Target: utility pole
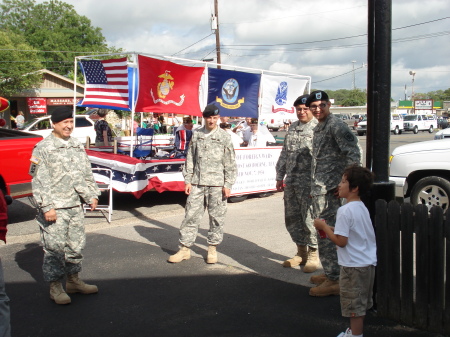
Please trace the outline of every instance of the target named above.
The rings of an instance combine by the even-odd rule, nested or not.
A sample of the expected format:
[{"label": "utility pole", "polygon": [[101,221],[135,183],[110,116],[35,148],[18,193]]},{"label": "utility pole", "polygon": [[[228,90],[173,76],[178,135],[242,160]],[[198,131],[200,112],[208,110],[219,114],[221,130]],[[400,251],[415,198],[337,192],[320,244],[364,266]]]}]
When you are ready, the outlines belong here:
[{"label": "utility pole", "polygon": [[212,28],[215,32],[216,40],[217,65],[217,68],[220,69],[221,67],[221,61],[220,42],[219,26],[218,11],[218,0],[214,0],[214,15],[212,19]]},{"label": "utility pole", "polygon": [[355,70],[354,66],[356,62],[354,59],[352,62],[351,60],[353,67],[353,82],[352,89],[354,90],[356,89],[355,76]]}]

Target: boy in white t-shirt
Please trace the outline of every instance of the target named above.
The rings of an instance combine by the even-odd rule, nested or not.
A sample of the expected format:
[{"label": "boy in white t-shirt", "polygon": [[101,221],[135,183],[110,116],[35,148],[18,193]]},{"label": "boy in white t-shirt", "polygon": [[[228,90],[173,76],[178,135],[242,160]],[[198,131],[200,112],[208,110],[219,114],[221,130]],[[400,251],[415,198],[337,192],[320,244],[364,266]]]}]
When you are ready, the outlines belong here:
[{"label": "boy in white t-shirt", "polygon": [[339,198],[346,198],[346,204],[338,209],[335,228],[328,226],[323,219],[315,219],[314,224],[317,230],[325,232],[329,239],[337,245],[338,262],[340,266],[340,275],[339,284],[342,316],[350,318],[350,329],[342,333],[337,337],[353,336],[362,337],[364,320],[367,310],[371,308],[373,304],[372,300],[375,270],[377,260],[375,235],[369,212],[359,197],[370,190],[373,182],[373,174],[366,168],[358,166],[350,166],[345,170],[338,188]]}]

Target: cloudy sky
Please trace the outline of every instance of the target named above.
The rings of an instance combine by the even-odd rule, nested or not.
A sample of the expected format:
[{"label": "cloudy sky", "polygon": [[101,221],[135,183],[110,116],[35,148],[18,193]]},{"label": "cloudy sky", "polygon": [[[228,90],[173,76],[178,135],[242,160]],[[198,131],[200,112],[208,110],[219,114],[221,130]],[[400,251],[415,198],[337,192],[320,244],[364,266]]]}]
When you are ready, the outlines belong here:
[{"label": "cloudy sky", "polygon": [[[249,67],[312,76],[312,87],[318,89],[351,89],[355,77],[355,87],[366,89],[367,37],[367,21],[368,13],[367,0],[219,0],[219,23],[222,64]],[[109,44],[126,50],[159,55],[175,56],[197,60],[215,58],[215,36],[211,29],[211,15],[214,11],[214,0],[65,0],[81,15],[88,17],[94,26],[100,27]],[[450,88],[450,0],[392,0],[393,5],[392,32],[392,99],[405,99],[405,84],[407,88],[407,96],[411,95],[412,77],[408,72],[415,71],[414,92],[426,92]]]}]

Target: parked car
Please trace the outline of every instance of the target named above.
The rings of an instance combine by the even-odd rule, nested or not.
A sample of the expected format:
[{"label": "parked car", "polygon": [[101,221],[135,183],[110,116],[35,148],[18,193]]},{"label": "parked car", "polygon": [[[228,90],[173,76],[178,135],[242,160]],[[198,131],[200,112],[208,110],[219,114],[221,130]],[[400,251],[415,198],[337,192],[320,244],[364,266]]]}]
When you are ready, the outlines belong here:
[{"label": "parked car", "polygon": [[[71,136],[77,138],[81,143],[86,143],[87,137],[89,137],[91,144],[95,143],[96,133],[94,129],[94,121],[87,115],[75,115],[75,126]],[[35,118],[25,123],[23,127],[19,130],[26,132],[43,136],[44,137],[48,136],[53,130],[50,119],[50,116],[45,116],[41,117]]]},{"label": "parked car", "polygon": [[416,134],[420,131],[427,131],[431,134],[436,127],[437,129],[437,121],[433,115],[411,114],[413,115],[408,115],[404,116],[403,123],[404,127],[404,131],[413,131],[414,134]]},{"label": "parked car", "polygon": [[430,208],[433,206],[440,206],[445,210],[449,208],[450,196],[450,139],[444,139],[438,142],[433,140],[409,144],[397,147],[392,153],[390,160],[390,180],[395,182],[395,193],[396,197],[406,198],[410,196],[410,202],[414,205],[423,204]]},{"label": "parked car", "polygon": [[5,196],[8,204],[12,202],[12,198],[20,198],[31,194],[31,177],[28,172],[30,167],[30,160],[33,148],[37,143],[43,139],[41,135],[32,134],[19,131],[0,128],[0,155],[1,159],[0,172],[0,188]]},{"label": "parked car", "polygon": [[436,133],[434,137],[435,140],[443,139],[448,138],[450,138],[450,128],[446,128],[446,129],[441,130]]},{"label": "parked car", "polygon": [[267,124],[267,128],[272,131],[277,131],[281,128],[284,127],[284,123],[282,119],[263,119],[259,122],[264,122]]},{"label": "parked car", "polygon": [[444,117],[446,116],[442,117],[438,117],[437,122],[437,124],[438,128],[443,129],[445,129],[449,127],[448,117]]}]

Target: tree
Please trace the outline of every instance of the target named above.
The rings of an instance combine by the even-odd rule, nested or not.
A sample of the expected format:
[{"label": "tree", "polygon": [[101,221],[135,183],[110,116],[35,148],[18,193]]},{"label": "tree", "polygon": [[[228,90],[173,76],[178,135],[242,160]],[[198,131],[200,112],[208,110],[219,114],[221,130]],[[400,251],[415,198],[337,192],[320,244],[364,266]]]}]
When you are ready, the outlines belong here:
[{"label": "tree", "polygon": [[325,90],[330,98],[334,100],[334,105],[345,106],[361,106],[366,105],[367,101],[367,93],[359,89],[350,90],[346,89],[340,89],[335,91],[331,90]]},{"label": "tree", "polygon": [[445,90],[439,90],[433,91],[426,93],[415,93],[414,95],[414,99],[432,99],[435,101],[449,101],[450,99],[450,88],[449,88]]},{"label": "tree", "polygon": [[8,32],[9,33],[0,31],[0,96],[7,98],[23,90],[38,87],[42,80],[42,75],[37,71],[43,68],[39,60],[39,53],[32,48],[25,40],[23,36]]},{"label": "tree", "polygon": [[30,45],[42,51],[41,58],[44,67],[62,75],[68,75],[73,69],[74,57],[79,55],[116,52],[117,48],[109,48],[100,28],[91,26],[91,22],[87,17],[77,14],[73,6],[58,0],[52,0],[36,5],[34,0],[4,0],[0,7],[0,29],[7,29],[17,34],[22,34]]}]

